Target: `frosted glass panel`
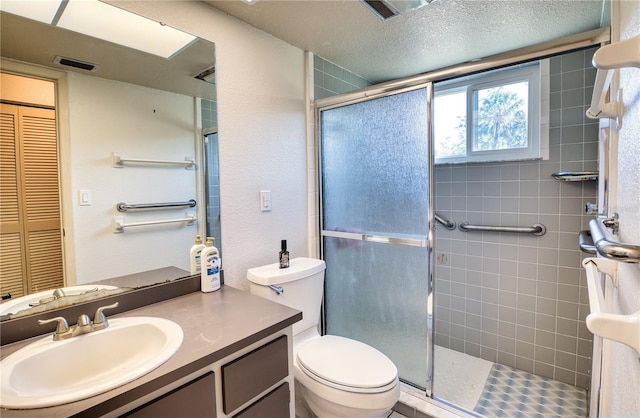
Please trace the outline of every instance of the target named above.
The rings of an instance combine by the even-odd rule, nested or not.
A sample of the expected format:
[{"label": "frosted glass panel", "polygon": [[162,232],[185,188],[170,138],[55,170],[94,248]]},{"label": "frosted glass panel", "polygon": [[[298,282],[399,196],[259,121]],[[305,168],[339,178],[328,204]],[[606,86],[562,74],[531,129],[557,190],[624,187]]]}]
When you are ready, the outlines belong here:
[{"label": "frosted glass panel", "polygon": [[386,354],[398,367],[400,379],[425,388],[427,380],[427,334],[429,330],[427,310],[429,268],[427,248],[385,243],[362,241],[357,238],[364,234],[385,237],[409,237],[426,241],[428,234],[428,131],[427,122],[428,100],[426,88],[322,111],[321,116],[322,220],[324,232],[333,231],[357,233],[343,237],[324,236],[323,241],[323,257],[327,264],[325,301],[326,329],[328,334],[347,336],[369,344]]},{"label": "frosted glass panel", "polygon": [[323,111],[321,116],[322,136],[323,226],[326,230],[341,230],[346,229],[350,232],[389,233],[404,235],[426,235],[428,231],[427,214],[428,163],[427,116],[427,98],[426,89],[422,89]]},{"label": "frosted glass panel", "polygon": [[358,241],[339,238],[324,237],[324,257],[326,261],[326,296],[325,309],[328,334],[345,336],[364,342],[380,350],[394,362],[403,380],[424,388],[427,379],[426,366],[428,325],[427,320],[427,258],[425,248]]}]

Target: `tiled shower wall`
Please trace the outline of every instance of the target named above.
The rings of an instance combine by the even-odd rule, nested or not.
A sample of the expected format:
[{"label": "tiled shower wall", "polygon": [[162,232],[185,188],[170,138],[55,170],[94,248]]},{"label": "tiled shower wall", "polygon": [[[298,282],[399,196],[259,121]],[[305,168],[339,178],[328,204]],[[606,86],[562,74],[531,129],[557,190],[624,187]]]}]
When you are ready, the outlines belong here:
[{"label": "tiled shower wall", "polygon": [[435,239],[435,315],[436,344],[488,360],[581,387],[588,388],[592,349],[592,334],[586,329],[585,318],[589,311],[584,271],[580,263],[585,255],[578,248],[578,232],[587,229],[591,216],[585,214],[585,203],[596,201],[597,182],[557,182],[550,177],[552,173],[563,171],[597,170],[597,153],[598,123],[584,116],[591,98],[595,71],[590,64],[595,48],[550,58],[550,160],[537,161],[435,166],[435,211],[455,221],[483,225],[530,226],[536,223],[543,223],[548,230],[544,236],[507,233],[450,231],[437,224]]},{"label": "tiled shower wall", "polygon": [[313,66],[314,64],[314,99],[317,100],[339,94],[345,93],[372,85],[369,81],[353,73],[322,58],[314,55]]}]

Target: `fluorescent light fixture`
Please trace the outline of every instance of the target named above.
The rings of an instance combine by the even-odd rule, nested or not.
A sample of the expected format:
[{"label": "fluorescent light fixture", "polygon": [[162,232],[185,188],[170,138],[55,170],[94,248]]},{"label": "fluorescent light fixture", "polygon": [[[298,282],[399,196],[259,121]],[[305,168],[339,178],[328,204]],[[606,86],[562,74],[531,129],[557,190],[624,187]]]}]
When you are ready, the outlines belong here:
[{"label": "fluorescent light fixture", "polygon": [[[6,12],[48,24],[54,24],[59,27],[118,44],[162,57],[169,58],[194,41],[196,37],[135,14],[96,0],[65,0],[64,4],[61,0],[0,0],[0,10]],[[60,14],[58,21],[54,22],[55,17]]]},{"label": "fluorescent light fixture", "polygon": [[21,16],[30,19],[42,22],[47,24],[51,24],[61,4],[61,0],[0,0],[0,10],[4,12]]},{"label": "fluorescent light fixture", "polygon": [[58,22],[57,26],[139,50],[164,57],[169,58],[195,39],[193,36],[151,20],[96,0],[70,0]]}]

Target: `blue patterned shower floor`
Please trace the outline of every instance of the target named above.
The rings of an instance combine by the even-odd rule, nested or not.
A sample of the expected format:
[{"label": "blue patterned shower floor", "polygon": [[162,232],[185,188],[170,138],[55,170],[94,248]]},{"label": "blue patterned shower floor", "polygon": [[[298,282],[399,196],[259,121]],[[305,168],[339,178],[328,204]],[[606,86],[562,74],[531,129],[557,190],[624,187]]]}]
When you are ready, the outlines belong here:
[{"label": "blue patterned shower floor", "polygon": [[487,417],[524,417],[528,418],[537,417],[587,417],[588,411],[587,394],[585,390],[547,378],[538,376],[506,366],[498,364],[494,364],[488,377],[483,391],[474,410],[477,414]]}]

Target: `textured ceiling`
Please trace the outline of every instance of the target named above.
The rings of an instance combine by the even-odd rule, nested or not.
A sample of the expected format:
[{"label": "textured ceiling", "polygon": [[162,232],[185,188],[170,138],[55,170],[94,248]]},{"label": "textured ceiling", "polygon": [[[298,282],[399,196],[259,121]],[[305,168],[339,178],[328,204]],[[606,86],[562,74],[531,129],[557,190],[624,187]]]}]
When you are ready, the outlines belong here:
[{"label": "textured ceiling", "polygon": [[239,0],[209,0],[203,2],[302,49],[310,51],[373,82],[381,82],[417,74],[586,31],[609,25],[609,0],[435,0],[421,9],[383,21],[374,15],[359,0],[261,0],[251,6]]},{"label": "textured ceiling", "polygon": [[[383,82],[543,42],[609,25],[609,0],[435,0],[421,9],[383,21],[374,15],[358,0],[262,0],[251,6],[239,0],[219,0],[206,3],[301,49],[310,51],[373,82]],[[193,75],[213,63],[213,44],[201,41],[172,60],[165,60],[92,38],[1,12],[0,17],[0,52],[3,57],[54,67],[53,58],[59,55],[101,65],[100,70],[92,75],[203,97],[212,95],[212,85],[193,79]]]}]

